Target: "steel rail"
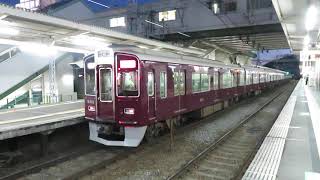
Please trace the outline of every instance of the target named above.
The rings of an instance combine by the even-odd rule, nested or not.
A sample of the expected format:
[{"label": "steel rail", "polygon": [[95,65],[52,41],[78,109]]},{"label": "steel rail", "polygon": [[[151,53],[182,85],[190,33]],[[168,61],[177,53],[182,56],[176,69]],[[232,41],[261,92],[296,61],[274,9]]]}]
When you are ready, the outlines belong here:
[{"label": "steel rail", "polygon": [[[78,170],[74,173],[70,174],[65,177],[60,178],[64,180],[69,180],[78,179],[82,177],[90,174],[97,170],[105,168],[109,164],[122,160],[139,151],[144,146],[140,146],[135,149],[125,150],[118,152],[115,156],[108,159],[102,161],[94,165]],[[48,161],[37,164],[23,170],[18,171],[5,176],[0,177],[0,180],[15,179],[19,177],[40,171],[41,169],[50,167],[62,162],[72,159],[81,155],[93,151],[89,151],[83,152],[85,151],[79,152],[73,152]],[[186,164],[173,175],[167,178],[169,179],[173,179],[177,177],[181,174],[192,164],[198,159],[204,155],[205,153],[214,148],[235,130],[251,118],[284,92],[287,90],[285,90],[276,95],[272,99],[265,103],[253,113],[248,116],[242,120],[240,124],[236,127],[232,129],[225,134],[217,141],[213,144],[208,147],[193,159]],[[177,131],[183,131],[191,128],[197,125],[207,121],[198,121],[190,124]],[[221,114],[226,111],[220,111]],[[111,153],[115,153],[113,150]]]},{"label": "steel rail", "polygon": [[86,148],[79,151],[73,151],[67,154],[62,155],[56,158],[50,159],[47,161],[39,163],[18,171],[10,173],[11,174],[5,175],[0,177],[0,180],[7,180],[16,179],[25,175],[31,174],[32,173],[39,172],[41,169],[53,166],[54,165],[68,160],[73,158],[81,156],[83,154],[91,152],[95,150],[96,146],[88,148]]},{"label": "steel rail", "polygon": [[190,166],[194,164],[204,156],[208,153],[214,149],[216,149],[220,144],[221,143],[231,136],[235,131],[241,127],[246,123],[258,113],[262,110],[268,105],[272,102],[289,89],[290,88],[286,88],[286,89],[282,91],[273,97],[268,101],[265,103],[254,112],[246,117],[236,126],[231,129],[223,135],[216,141],[215,141],[210,145],[207,147],[196,156],[189,161],[180,168],[174,173],[168,177],[167,176],[167,180],[172,180],[177,178],[184,174],[190,167]]}]

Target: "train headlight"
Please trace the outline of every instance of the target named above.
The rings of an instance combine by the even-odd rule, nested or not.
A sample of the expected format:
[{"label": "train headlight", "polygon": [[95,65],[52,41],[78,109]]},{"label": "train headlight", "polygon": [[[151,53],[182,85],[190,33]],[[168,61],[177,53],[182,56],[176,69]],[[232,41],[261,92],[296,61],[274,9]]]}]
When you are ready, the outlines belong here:
[{"label": "train headlight", "polygon": [[88,111],[93,112],[95,111],[95,106],[88,106]]},{"label": "train headlight", "polygon": [[133,108],[124,108],[124,114],[131,115],[133,115],[135,113],[135,109]]}]

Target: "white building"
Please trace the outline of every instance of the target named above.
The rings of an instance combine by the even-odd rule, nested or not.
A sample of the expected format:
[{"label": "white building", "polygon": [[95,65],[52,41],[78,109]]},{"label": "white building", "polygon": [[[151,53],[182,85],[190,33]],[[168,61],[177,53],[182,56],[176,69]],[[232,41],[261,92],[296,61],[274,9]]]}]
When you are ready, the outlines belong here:
[{"label": "white building", "polygon": [[308,85],[311,86],[315,86],[319,88],[320,88],[320,51],[318,50],[305,50],[300,52],[300,53],[301,73],[304,78],[309,77],[309,81]]}]

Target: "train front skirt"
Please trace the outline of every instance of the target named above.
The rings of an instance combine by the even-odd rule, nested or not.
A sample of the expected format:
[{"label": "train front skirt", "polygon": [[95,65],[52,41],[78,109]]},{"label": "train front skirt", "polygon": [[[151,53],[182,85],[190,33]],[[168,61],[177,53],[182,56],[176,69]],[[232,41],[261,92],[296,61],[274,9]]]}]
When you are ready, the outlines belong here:
[{"label": "train front skirt", "polygon": [[136,127],[126,127],[124,128],[125,134],[124,140],[123,141],[113,140],[107,140],[103,138],[99,137],[98,133],[100,126],[101,125],[91,122],[89,122],[89,125],[90,135],[89,139],[108,146],[121,146],[136,147],[140,144],[144,137],[147,127],[148,126]]}]

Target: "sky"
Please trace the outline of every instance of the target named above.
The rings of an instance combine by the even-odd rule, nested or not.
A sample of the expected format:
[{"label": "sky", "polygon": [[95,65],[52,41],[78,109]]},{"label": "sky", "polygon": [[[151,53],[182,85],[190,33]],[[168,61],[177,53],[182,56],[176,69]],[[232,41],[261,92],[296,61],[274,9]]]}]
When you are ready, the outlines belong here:
[{"label": "sky", "polygon": [[263,53],[261,52],[259,53],[259,57],[261,60],[265,60],[276,59],[280,58],[285,55],[292,54],[291,50],[289,49],[281,49],[277,50],[269,50],[269,52],[264,51]]},{"label": "sky", "polygon": [[19,0],[0,0],[1,3],[11,5],[16,5],[14,4],[19,3]]}]

